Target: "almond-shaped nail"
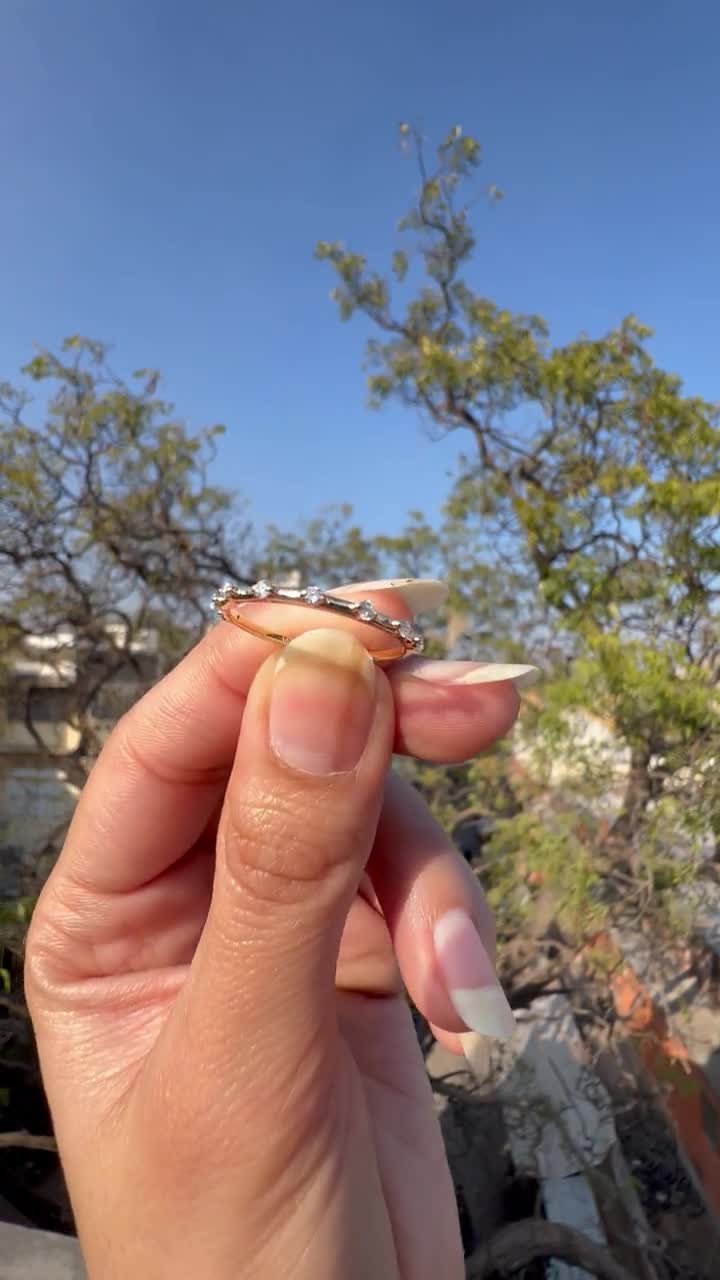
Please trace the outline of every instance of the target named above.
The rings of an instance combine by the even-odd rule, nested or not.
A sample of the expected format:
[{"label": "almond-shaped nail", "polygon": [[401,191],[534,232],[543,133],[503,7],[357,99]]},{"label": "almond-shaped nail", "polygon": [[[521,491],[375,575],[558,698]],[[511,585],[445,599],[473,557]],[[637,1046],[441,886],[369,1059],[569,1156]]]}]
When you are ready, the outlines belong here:
[{"label": "almond-shaped nail", "polygon": [[506,997],[498,981],[493,965],[472,919],[464,909],[458,908],[448,911],[436,921],[433,933],[435,953],[439,969],[455,1011],[470,1030],[500,1039],[509,1039],[515,1031],[516,1022]]},{"label": "almond-shaped nail", "polygon": [[290,642],[279,659],[274,673],[269,715],[270,744],[276,756],[289,768],[317,776],[350,772],[358,764],[367,744],[375,709],[375,666],[365,649],[350,633],[337,629],[319,629],[305,632]]},{"label": "almond-shaped nail", "polygon": [[445,582],[435,579],[397,579],[351,584],[354,596],[356,592],[372,592],[386,590],[392,590],[400,596],[413,614],[429,612],[437,609],[447,600],[449,589]]},{"label": "almond-shaped nail", "polygon": [[456,685],[470,685],[496,683],[510,681],[518,688],[525,688],[535,683],[541,676],[540,668],[527,664],[485,663],[413,659],[405,668],[408,674],[420,679],[439,684]]}]

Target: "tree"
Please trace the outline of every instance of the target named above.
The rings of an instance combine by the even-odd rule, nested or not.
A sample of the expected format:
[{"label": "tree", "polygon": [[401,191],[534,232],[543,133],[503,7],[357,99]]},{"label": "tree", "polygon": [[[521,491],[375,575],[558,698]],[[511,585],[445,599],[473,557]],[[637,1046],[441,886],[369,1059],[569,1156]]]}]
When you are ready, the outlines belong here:
[{"label": "tree", "polygon": [[381,577],[382,569],[380,552],[376,541],[368,537],[354,521],[352,505],[342,504],[326,509],[317,516],[304,522],[297,530],[284,530],[274,524],[268,527],[263,545],[261,564],[262,575],[279,580],[295,574],[300,582],[306,584],[316,582],[329,588],[350,581],[368,581]]},{"label": "tree", "polygon": [[[647,346],[652,332],[630,316],[605,335],[553,346],[543,319],[502,309],[473,288],[471,267],[476,241],[468,203],[460,198],[480,164],[480,145],[455,127],[441,144],[429,169],[421,136],[404,124],[400,134],[405,148],[413,148],[421,176],[417,201],[399,225],[406,244],[394,252],[390,275],[370,270],[364,257],[338,243],[322,242],[316,251],[336,272],[335,298],[343,318],[362,312],[377,330],[367,347],[371,404],[399,400],[441,432],[462,431],[473,447],[463,459],[447,508],[447,533],[459,548],[471,546],[482,577],[508,581],[534,614],[537,635],[553,636],[561,676],[553,692],[554,712],[590,705],[611,719],[631,754],[627,793],[613,836],[625,846],[639,838],[653,803],[673,789],[691,793],[716,831],[720,831],[720,796],[707,767],[720,746],[718,683],[720,676],[720,416],[716,405],[685,393],[679,378],[657,367]],[[471,582],[466,555],[453,579],[471,609],[483,585]]]},{"label": "tree", "polygon": [[[208,625],[210,593],[224,577],[251,575],[254,552],[249,532],[228,493],[208,483],[207,470],[222,426],[191,432],[157,394],[158,374],[142,369],[128,382],[113,373],[104,344],[72,336],[57,353],[41,350],[24,369],[25,386],[0,385],[0,672],[9,681],[10,717],[22,721],[40,756],[60,766],[68,782],[81,785],[109,723],[177,658]],[[63,742],[47,726],[61,721],[71,729]],[[41,394],[38,402],[30,398],[32,386]]]}]

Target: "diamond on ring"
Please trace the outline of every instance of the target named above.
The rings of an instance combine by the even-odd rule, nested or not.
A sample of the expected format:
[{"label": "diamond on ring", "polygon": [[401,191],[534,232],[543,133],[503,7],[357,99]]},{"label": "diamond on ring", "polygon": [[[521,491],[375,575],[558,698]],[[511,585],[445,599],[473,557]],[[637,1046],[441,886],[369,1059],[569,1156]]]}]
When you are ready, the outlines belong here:
[{"label": "diamond on ring", "polygon": [[374,606],[370,601],[365,600],[359,604],[356,611],[356,615],[361,621],[369,623],[379,620],[380,616]]}]

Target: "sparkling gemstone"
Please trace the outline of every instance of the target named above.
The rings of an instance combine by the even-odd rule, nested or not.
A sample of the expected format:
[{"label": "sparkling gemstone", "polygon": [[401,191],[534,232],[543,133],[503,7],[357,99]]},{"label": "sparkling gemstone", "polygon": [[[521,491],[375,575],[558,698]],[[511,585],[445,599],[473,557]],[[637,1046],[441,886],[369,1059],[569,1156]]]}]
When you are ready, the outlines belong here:
[{"label": "sparkling gemstone", "polygon": [[415,629],[409,621],[403,621],[398,628],[398,634],[407,641],[414,642],[416,635]]},{"label": "sparkling gemstone", "polygon": [[416,653],[422,653],[424,649],[425,644],[424,637],[419,633],[415,633],[414,646]]},{"label": "sparkling gemstone", "polygon": [[361,602],[355,614],[361,621],[370,623],[377,619],[377,612],[373,604],[366,600]]},{"label": "sparkling gemstone", "polygon": [[218,594],[226,598],[233,594],[235,590],[235,585],[232,581],[227,581],[222,584]]},{"label": "sparkling gemstone", "polygon": [[272,583],[266,580],[262,580],[257,582],[252,589],[254,596],[260,599],[264,599],[273,594],[274,589]]},{"label": "sparkling gemstone", "polygon": [[324,603],[325,599],[325,594],[318,586],[309,586],[305,592],[305,598],[308,603],[312,605],[318,605]]}]

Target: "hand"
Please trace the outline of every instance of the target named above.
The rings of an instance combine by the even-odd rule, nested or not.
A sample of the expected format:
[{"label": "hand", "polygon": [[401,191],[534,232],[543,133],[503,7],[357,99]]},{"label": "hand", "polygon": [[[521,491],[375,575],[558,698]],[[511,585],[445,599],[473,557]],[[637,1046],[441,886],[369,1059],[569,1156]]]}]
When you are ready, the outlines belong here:
[{"label": "hand", "polygon": [[[457,1049],[469,1018],[482,1030],[503,1030],[509,1013],[494,981],[492,920],[474,879],[413,790],[387,775],[393,749],[440,761],[465,758],[487,747],[511,726],[519,703],[512,683],[456,683],[490,674],[469,665],[405,662],[383,674],[346,631],[308,632],[282,652],[222,623],[121,721],[108,741],[80,799],[65,847],[36,907],[27,944],[26,984],[47,1094],[91,1280],[142,1279],[261,1280],[454,1280],[464,1272],[454,1196],[401,978],[444,1042]],[[412,589],[370,591],[348,588],[396,616],[408,616]]]}]

